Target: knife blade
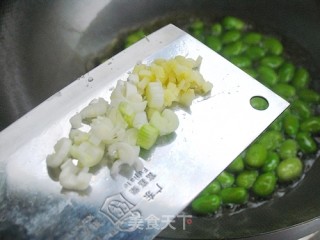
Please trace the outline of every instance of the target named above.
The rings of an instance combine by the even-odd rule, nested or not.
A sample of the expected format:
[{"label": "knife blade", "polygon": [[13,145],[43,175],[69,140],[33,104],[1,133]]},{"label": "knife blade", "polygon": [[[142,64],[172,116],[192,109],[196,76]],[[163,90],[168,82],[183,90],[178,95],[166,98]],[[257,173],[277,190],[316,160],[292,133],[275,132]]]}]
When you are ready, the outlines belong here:
[{"label": "knife blade", "polygon": [[[37,239],[51,238],[64,239],[84,238],[89,239],[152,239],[162,230],[170,225],[172,220],[178,215],[185,220],[193,217],[179,214],[197,195],[205,187],[216,177],[289,106],[287,102],[234,65],[182,30],[170,24],[151,34],[81,77],[54,95],[0,133],[0,170],[2,182],[0,190],[0,199],[2,206],[0,212],[5,222],[13,223],[24,229],[27,236]],[[132,172],[130,176],[119,176],[115,179],[111,177],[109,169],[105,167],[95,171],[90,189],[83,193],[68,191],[61,188],[53,172],[47,168],[45,159],[58,139],[69,134],[70,126],[69,119],[87,105],[94,98],[102,97],[108,98],[118,79],[125,80],[132,69],[139,62],[147,64],[158,58],[171,58],[179,55],[194,58],[199,56],[203,58],[200,70],[205,79],[214,84],[210,95],[196,99],[189,109],[179,108],[175,109],[180,121],[179,127],[173,135],[160,138],[155,148],[150,151],[143,151],[140,156],[143,160],[144,168],[137,172]],[[249,104],[252,97],[263,97],[268,103],[268,108],[264,110],[256,110]]]}]

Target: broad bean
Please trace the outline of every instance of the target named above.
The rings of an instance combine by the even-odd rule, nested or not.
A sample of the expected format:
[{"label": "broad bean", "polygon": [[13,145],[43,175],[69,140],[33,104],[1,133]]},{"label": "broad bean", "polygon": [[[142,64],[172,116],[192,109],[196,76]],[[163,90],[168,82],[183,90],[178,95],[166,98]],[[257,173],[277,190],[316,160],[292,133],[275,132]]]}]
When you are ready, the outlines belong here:
[{"label": "broad bean", "polygon": [[284,140],[284,138],[281,132],[280,131],[272,130],[266,130],[257,140],[257,142],[261,144],[268,150],[273,150],[277,149]]},{"label": "broad bean", "polygon": [[262,35],[260,33],[254,32],[250,32],[248,33],[243,37],[243,41],[247,44],[258,44],[260,43],[262,39]]},{"label": "broad bean", "polygon": [[255,144],[251,144],[248,148],[245,157],[245,163],[249,166],[254,168],[258,168],[262,166],[265,162],[267,155],[267,150],[265,146],[259,143],[253,143]]},{"label": "broad bean", "polygon": [[297,155],[298,149],[298,145],[296,141],[292,139],[286,139],[281,145],[279,149],[279,154],[281,159],[285,159],[289,158],[294,157]]},{"label": "broad bean", "polygon": [[246,51],[246,56],[248,56],[252,61],[257,60],[261,58],[266,55],[266,51],[265,49],[258,46],[252,45],[254,46],[249,46]]},{"label": "broad bean", "polygon": [[232,16],[229,16],[225,17],[222,21],[222,25],[223,25],[225,29],[233,29],[240,30],[244,29],[245,25],[245,23],[241,20],[238,18]]},{"label": "broad bean", "polygon": [[277,179],[276,175],[272,172],[268,172],[260,175],[259,175],[252,188],[253,192],[258,196],[262,197],[266,197],[270,195],[274,192],[276,187]]},{"label": "broad bean", "polygon": [[300,149],[305,153],[315,153],[317,150],[317,145],[315,141],[309,132],[299,132],[296,137],[296,139]]},{"label": "broad bean", "polygon": [[233,174],[231,173],[226,172],[228,171],[224,171],[219,174],[219,175],[216,179],[220,184],[222,188],[231,187],[235,181],[235,178]]},{"label": "broad bean", "polygon": [[264,98],[263,97],[255,96],[250,99],[250,103],[253,108],[257,110],[263,110],[267,109],[269,105],[268,101]]},{"label": "broad bean", "polygon": [[217,52],[219,52],[222,48],[222,43],[220,39],[218,38],[220,37],[214,36],[207,36],[205,42],[208,47],[209,47],[213,50]]},{"label": "broad bean", "polygon": [[305,88],[306,89],[302,89],[298,91],[298,95],[300,99],[306,102],[311,103],[319,103],[320,101],[320,94],[317,92],[311,89]]},{"label": "broad bean", "polygon": [[320,118],[319,116],[315,116],[313,117],[312,117],[303,121],[301,124],[301,128],[299,128],[303,131],[311,132],[312,133],[316,133],[320,132]]},{"label": "broad bean", "polygon": [[312,116],[312,112],[309,104],[303,101],[299,100],[295,100],[291,105],[291,109],[293,113],[297,114],[300,118],[304,120],[310,118]]},{"label": "broad bean", "polygon": [[211,182],[208,186],[203,189],[199,195],[200,196],[209,195],[218,194],[220,192],[221,188],[221,187],[220,183],[216,180],[215,180]]},{"label": "broad bean", "polygon": [[296,89],[291,85],[284,83],[278,83],[273,86],[274,93],[275,92],[284,98],[288,100],[294,98],[296,94]]},{"label": "broad bean", "polygon": [[212,25],[211,28],[211,34],[215,36],[220,36],[223,30],[222,25],[220,23],[216,23]]},{"label": "broad bean", "polygon": [[198,214],[206,214],[213,213],[219,209],[221,204],[221,198],[219,195],[213,194],[215,195],[207,195],[198,197],[192,201],[191,205],[194,212]]},{"label": "broad bean", "polygon": [[273,55],[269,56],[265,56],[265,57],[261,59],[260,63],[261,65],[269,67],[275,69],[279,67],[284,61],[284,59],[280,56]]},{"label": "broad bean", "polygon": [[279,155],[275,152],[268,152],[267,158],[262,168],[262,171],[265,172],[270,172],[275,171],[280,162],[280,159]]},{"label": "broad bean", "polygon": [[256,170],[246,170],[242,172],[236,177],[236,185],[240,187],[242,187],[246,189],[250,189],[253,185],[256,180],[257,176],[258,178],[259,172]]},{"label": "broad bean", "polygon": [[243,171],[244,167],[244,161],[242,156],[241,155],[239,156],[234,160],[232,162],[227,168],[227,171],[233,173],[237,173]]},{"label": "broad bean", "polygon": [[267,66],[261,66],[257,68],[258,76],[258,77],[260,81],[268,86],[274,86],[278,81],[278,76],[275,71],[271,68]]},{"label": "broad bean", "polygon": [[269,37],[263,40],[263,46],[271,53],[275,55],[280,55],[283,51],[283,46],[281,42],[277,39],[273,37]]},{"label": "broad bean", "polygon": [[300,124],[299,117],[297,115],[291,114],[289,114],[285,116],[283,122],[284,120],[283,126],[284,124],[284,129],[286,134],[292,137],[296,136],[297,132],[298,133]]},{"label": "broad bean", "polygon": [[280,163],[277,168],[277,175],[280,181],[285,182],[291,181],[296,179],[301,176],[303,168],[303,165],[300,159],[296,157],[290,157],[280,162]]},{"label": "broad bean", "polygon": [[133,44],[134,43],[138,41],[144,37],[145,37],[145,35],[144,31],[140,30],[138,31],[137,31],[131,34],[126,38],[125,42],[125,46],[126,48]]},{"label": "broad bean", "polygon": [[246,189],[241,187],[227,187],[229,188],[222,189],[220,193],[220,195],[221,199],[224,204],[243,204],[247,202],[248,198],[248,193]]},{"label": "broad bean", "polygon": [[238,56],[240,55],[236,56],[234,56],[230,58],[230,61],[235,65],[240,68],[247,68],[251,66],[252,64],[251,60],[247,57],[242,55]]},{"label": "broad bean", "polygon": [[298,68],[294,75],[292,82],[293,86],[299,89],[308,87],[310,80],[309,72],[304,68],[300,67],[301,68]]},{"label": "broad bean", "polygon": [[230,30],[226,32],[222,35],[222,43],[224,44],[226,44],[230,43],[235,42],[240,39],[241,35],[241,32],[237,30]]},{"label": "broad bean", "polygon": [[278,73],[279,77],[279,81],[285,83],[287,83],[291,81],[293,77],[295,72],[295,68],[293,64],[291,63],[284,63],[279,69]]},{"label": "broad bean", "polygon": [[241,41],[236,41],[238,42],[235,42],[225,45],[222,50],[222,54],[227,57],[235,56],[239,55],[242,51],[243,49],[243,45]]}]

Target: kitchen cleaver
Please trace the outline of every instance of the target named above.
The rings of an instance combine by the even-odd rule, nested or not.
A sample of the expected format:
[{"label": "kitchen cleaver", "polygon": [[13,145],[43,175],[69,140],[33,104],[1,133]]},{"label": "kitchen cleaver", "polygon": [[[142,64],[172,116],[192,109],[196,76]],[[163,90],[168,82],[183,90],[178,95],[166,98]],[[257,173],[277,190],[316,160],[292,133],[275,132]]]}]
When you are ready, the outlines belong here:
[{"label": "kitchen cleaver", "polygon": [[[34,239],[152,239],[166,227],[174,227],[173,219],[182,217],[186,230],[193,217],[180,212],[263,131],[288,107],[288,103],[238,68],[191,36],[173,25],[168,25],[151,34],[81,77],[54,95],[0,133],[0,203],[0,230],[4,235],[13,230],[17,236]],[[130,176],[120,175],[115,179],[110,176],[109,167],[93,170],[94,175],[88,190],[80,193],[62,189],[54,172],[46,167],[46,156],[51,153],[57,140],[68,135],[70,128],[69,119],[86,106],[93,98],[103,97],[109,100],[110,93],[118,80],[125,80],[132,69],[138,62],[149,63],[158,58],[172,58],[178,55],[194,58],[203,57],[200,71],[206,80],[212,82],[213,88],[209,95],[195,99],[189,109],[179,108],[175,109],[180,121],[180,125],[174,134],[159,139],[155,148],[150,151],[142,151],[140,155],[143,159],[144,167],[141,171],[132,172]],[[249,102],[254,97],[261,97],[269,103],[265,110],[254,109]]]}]

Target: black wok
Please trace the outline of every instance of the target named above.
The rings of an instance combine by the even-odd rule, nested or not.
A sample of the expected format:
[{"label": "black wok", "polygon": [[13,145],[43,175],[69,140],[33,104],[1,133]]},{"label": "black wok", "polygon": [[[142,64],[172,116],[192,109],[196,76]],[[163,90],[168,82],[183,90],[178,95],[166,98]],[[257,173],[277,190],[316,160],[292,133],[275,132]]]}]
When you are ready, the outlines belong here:
[{"label": "black wok", "polygon": [[[206,1],[194,0],[177,1],[161,0],[97,0],[93,1],[59,0],[51,1],[47,0],[7,1],[1,0],[0,8],[0,130],[4,128],[50,96],[83,74],[95,65],[96,57],[101,55],[101,51],[108,52],[121,35],[139,26],[160,25],[173,22],[178,25],[191,16],[207,17],[207,18],[231,15],[239,17],[259,27],[264,31],[268,31],[283,37],[292,52],[299,46],[299,60],[306,64],[314,76],[315,88],[320,80],[320,2],[315,0],[237,0],[210,0]],[[297,187],[281,198],[277,198],[258,207],[248,209],[232,215],[224,215],[217,218],[193,218],[193,222],[183,231],[181,219],[176,219],[177,230],[165,229],[158,238],[191,239],[220,239],[243,238],[266,239],[296,239],[320,229],[320,163],[316,160],[309,172]],[[0,217],[0,236],[22,238],[26,237],[23,227],[11,223]]]}]

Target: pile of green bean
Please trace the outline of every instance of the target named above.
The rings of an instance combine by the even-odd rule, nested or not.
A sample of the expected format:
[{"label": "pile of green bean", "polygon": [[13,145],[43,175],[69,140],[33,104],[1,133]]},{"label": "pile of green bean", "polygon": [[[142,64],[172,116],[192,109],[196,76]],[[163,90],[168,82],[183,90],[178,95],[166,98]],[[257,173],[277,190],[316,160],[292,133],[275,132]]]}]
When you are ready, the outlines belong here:
[{"label": "pile of green bean", "polygon": [[[241,154],[214,180],[194,199],[191,205],[193,212],[197,214],[213,214],[222,207],[231,205],[245,206],[248,201],[259,201],[271,198],[279,187],[288,185],[299,180],[304,172],[305,165],[304,160],[306,155],[315,154],[318,150],[318,144],[314,138],[320,131],[320,117],[315,115],[315,107],[320,101],[320,95],[310,87],[311,78],[308,70],[293,63],[287,56],[284,50],[282,42],[275,36],[267,35],[254,31],[243,21],[235,17],[227,16],[219,21],[212,23],[196,20],[192,21],[188,27],[189,33],[256,79],[290,102],[291,106],[253,143]],[[140,30],[130,35],[126,40],[126,47],[144,36],[144,32]],[[252,103],[257,108],[265,108],[266,102],[258,98]]]}]

